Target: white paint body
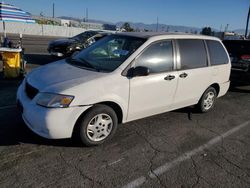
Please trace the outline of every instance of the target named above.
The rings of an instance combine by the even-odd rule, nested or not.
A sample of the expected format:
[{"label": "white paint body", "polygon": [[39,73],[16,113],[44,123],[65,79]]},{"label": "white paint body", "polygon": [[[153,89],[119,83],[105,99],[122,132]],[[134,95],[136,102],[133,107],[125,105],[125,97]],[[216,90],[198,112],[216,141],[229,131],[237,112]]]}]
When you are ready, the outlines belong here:
[{"label": "white paint body", "polygon": [[[129,64],[134,65],[133,60],[148,46],[153,42],[168,39],[188,39],[217,40],[223,45],[218,39],[211,37],[187,35],[161,35],[149,37],[145,43],[138,49],[121,65],[115,71],[108,73],[104,73],[91,71],[78,68],[68,64],[63,60],[47,65],[38,68],[34,70],[27,76],[26,81],[41,92],[48,92],[76,96],[68,108],[46,108],[36,104],[36,97],[31,100],[26,96],[25,89],[25,80],[20,86],[17,93],[17,98],[21,103],[23,107],[23,112],[22,116],[28,127],[41,136],[52,139],[67,138],[71,137],[76,122],[82,113],[93,106],[95,104],[103,102],[113,102],[117,104],[121,107],[123,116],[122,121],[123,123],[161,113],[192,105],[197,104],[205,90],[212,84],[218,84],[220,89],[218,97],[225,95],[229,87],[230,83],[229,79],[231,67],[229,56],[228,57],[228,64],[207,67],[187,70],[183,71],[178,69],[178,65],[174,65],[176,69],[172,72],[168,72],[139,77],[129,78],[121,74]],[[169,81],[164,80],[164,76],[175,75],[176,79]],[[188,77],[185,80],[178,77],[184,72],[188,73]],[[176,57],[178,60],[178,53]]]}]

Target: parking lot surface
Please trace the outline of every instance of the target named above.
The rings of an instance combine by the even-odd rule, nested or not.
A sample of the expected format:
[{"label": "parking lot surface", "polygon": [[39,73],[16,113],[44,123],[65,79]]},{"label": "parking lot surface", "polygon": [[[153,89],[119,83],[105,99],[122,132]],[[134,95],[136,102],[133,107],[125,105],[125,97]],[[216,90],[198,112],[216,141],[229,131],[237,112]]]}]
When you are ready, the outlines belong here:
[{"label": "parking lot surface", "polygon": [[[119,126],[118,130],[113,139],[98,147],[84,147],[80,144],[70,139],[60,140],[49,140],[41,138],[30,131],[24,124],[15,106],[15,94],[20,81],[0,79],[0,183],[0,187],[131,187],[209,187],[250,187],[250,75],[245,73],[232,72],[231,80],[232,82],[230,90],[227,95],[217,100],[214,110],[205,114],[199,114],[191,107],[139,120]],[[56,60],[48,55],[28,54],[29,61],[28,70]]]}]

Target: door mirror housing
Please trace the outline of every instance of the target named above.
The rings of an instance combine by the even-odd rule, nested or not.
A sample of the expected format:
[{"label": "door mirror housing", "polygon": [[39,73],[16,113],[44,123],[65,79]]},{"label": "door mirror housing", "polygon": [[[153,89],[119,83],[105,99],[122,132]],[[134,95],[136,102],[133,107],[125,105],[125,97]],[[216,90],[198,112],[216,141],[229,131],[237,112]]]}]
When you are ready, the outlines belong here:
[{"label": "door mirror housing", "polygon": [[148,76],[149,74],[149,68],[143,66],[139,66],[137,67],[133,68],[135,67],[133,67],[128,70],[128,72],[127,76],[131,77],[142,76]]}]

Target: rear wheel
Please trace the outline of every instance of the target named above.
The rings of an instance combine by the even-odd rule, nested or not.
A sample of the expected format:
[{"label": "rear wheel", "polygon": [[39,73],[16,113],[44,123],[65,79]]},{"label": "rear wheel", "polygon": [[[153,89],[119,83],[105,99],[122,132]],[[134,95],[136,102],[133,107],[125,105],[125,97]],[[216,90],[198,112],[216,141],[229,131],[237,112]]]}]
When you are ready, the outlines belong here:
[{"label": "rear wheel", "polygon": [[93,146],[102,144],[102,143],[111,138],[114,134],[117,128],[118,123],[118,119],[116,114],[113,109],[108,106],[104,105],[96,105],[83,117],[79,125],[79,135],[81,140],[84,145],[89,146]]},{"label": "rear wheel", "polygon": [[205,113],[211,110],[214,106],[216,100],[217,94],[216,90],[214,89],[216,88],[210,87],[204,92],[204,93],[201,98],[199,102],[196,107],[197,107],[197,108],[199,112]]}]

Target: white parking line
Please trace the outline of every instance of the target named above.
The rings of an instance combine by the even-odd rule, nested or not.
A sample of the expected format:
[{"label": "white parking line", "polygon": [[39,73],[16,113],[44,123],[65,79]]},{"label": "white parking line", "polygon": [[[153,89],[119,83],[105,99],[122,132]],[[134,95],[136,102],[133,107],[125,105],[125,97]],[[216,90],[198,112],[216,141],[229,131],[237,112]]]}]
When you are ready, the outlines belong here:
[{"label": "white parking line", "polygon": [[124,160],[126,158],[121,158],[117,160],[109,163],[101,166],[100,168],[106,168],[108,166],[112,166],[117,164]]},{"label": "white parking line", "polygon": [[125,159],[123,158],[120,159],[115,161],[108,164],[108,166],[111,166],[116,164],[122,161],[123,160]]},{"label": "white parking line", "polygon": [[157,177],[156,176],[162,175],[162,174],[167,172],[168,171],[172,168],[176,166],[180,163],[186,160],[191,159],[191,157],[202,151],[209,148],[218,143],[223,139],[229,136],[243,128],[250,124],[250,120],[239,125],[216,137],[212,139],[205,144],[200,146],[199,147],[187,152],[173,160],[169,162],[167,162],[161,166],[152,171],[154,172],[148,172],[148,173],[147,176],[146,176],[142,176],[136,179],[124,186],[122,187],[125,188],[133,188],[141,186],[142,184],[146,182],[148,175],[148,177],[152,179]]},{"label": "white parking line", "polygon": [[0,106],[0,110],[3,110],[12,108],[16,108],[16,105],[10,105],[1,107]]}]

